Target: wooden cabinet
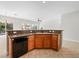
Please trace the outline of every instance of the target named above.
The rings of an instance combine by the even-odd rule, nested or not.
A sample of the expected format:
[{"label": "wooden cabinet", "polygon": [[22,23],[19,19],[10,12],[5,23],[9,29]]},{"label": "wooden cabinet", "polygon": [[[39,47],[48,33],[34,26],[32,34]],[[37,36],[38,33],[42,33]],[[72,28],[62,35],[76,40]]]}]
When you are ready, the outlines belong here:
[{"label": "wooden cabinet", "polygon": [[51,42],[50,44],[51,40],[51,35],[50,34],[46,34],[45,36],[44,34],[43,41],[43,48],[51,48]]},{"label": "wooden cabinet", "polygon": [[[29,35],[27,40],[29,40],[27,42],[29,43],[27,44],[26,45],[26,49],[28,44],[28,52],[29,51],[35,48],[50,48],[58,50],[61,48],[61,35],[59,34],[31,34],[33,35]],[[9,57],[14,57],[12,56],[13,54],[13,45],[14,39],[11,39],[9,36],[8,39],[9,39],[8,43],[9,41],[8,46],[9,50],[8,48],[8,53]]]},{"label": "wooden cabinet", "polygon": [[58,50],[60,47],[60,34],[53,34],[52,37],[51,44],[52,42],[51,48]]},{"label": "wooden cabinet", "polygon": [[39,34],[35,34],[35,48],[43,48],[43,36]]},{"label": "wooden cabinet", "polygon": [[32,50],[33,48],[34,50],[34,35],[30,35],[28,38],[28,51]]},{"label": "wooden cabinet", "polygon": [[50,48],[51,46],[50,47],[51,42],[50,44],[51,40],[51,35],[49,34],[36,34],[35,37],[35,48]]},{"label": "wooden cabinet", "polygon": [[59,49],[61,45],[59,44],[61,43],[60,38],[60,34],[37,34],[33,35],[35,36],[34,40],[35,38],[35,48],[50,48],[58,50]]},{"label": "wooden cabinet", "polygon": [[[50,31],[49,30],[31,30],[32,31],[31,33],[32,33],[31,35],[27,35],[27,36],[25,35],[27,37],[28,37],[26,41],[27,43],[25,43],[25,41],[23,41],[25,44],[23,48],[23,45],[17,47],[22,47],[23,49],[25,47],[27,48],[25,50],[29,51],[36,48],[51,48],[51,49],[56,49],[56,50],[59,50],[61,48],[61,45],[62,45],[62,33],[61,30],[54,30],[54,33],[53,30]],[[8,55],[9,57],[13,57],[13,50],[16,50],[12,48],[15,46],[13,43],[14,42],[14,37],[16,37],[16,36],[14,36],[14,33],[15,31],[8,31],[8,44],[7,44],[8,46],[7,47],[8,49],[7,50],[8,50]],[[22,35],[22,34],[26,34],[29,33],[30,34],[30,31],[17,31],[17,36],[19,36],[20,34]],[[37,32],[39,32],[37,35]],[[39,33],[41,33],[40,35]],[[18,52],[17,54],[19,54]],[[22,49],[22,50],[24,50]],[[12,38],[13,37],[13,38]],[[18,43],[19,44],[19,43]],[[18,49],[19,49],[19,48]],[[21,52],[21,51],[20,51]],[[22,51],[23,52],[23,51]]]},{"label": "wooden cabinet", "polygon": [[11,57],[12,57],[13,53],[12,52],[12,45],[13,47],[12,40],[14,40],[9,38],[11,37],[8,37],[8,49],[9,47],[8,52],[8,56]]}]

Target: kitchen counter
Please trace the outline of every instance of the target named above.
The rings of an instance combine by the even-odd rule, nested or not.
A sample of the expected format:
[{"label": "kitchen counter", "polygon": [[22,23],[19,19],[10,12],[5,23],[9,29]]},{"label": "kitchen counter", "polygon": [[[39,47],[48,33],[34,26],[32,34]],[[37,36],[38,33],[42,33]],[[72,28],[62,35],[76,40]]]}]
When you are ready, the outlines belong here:
[{"label": "kitchen counter", "polygon": [[8,37],[13,38],[19,37],[26,36],[28,36],[26,37],[36,34],[57,34],[55,33],[30,33],[28,34],[23,34],[15,35],[11,35]]},{"label": "kitchen counter", "polygon": [[31,33],[28,35],[37,34],[57,34],[55,33]]},{"label": "kitchen counter", "polygon": [[12,35],[8,37],[13,38],[15,38],[25,36],[29,36],[33,34],[21,34],[19,35]]},{"label": "kitchen counter", "polygon": [[[49,48],[53,49],[58,50],[62,47],[62,30],[21,30],[19,31],[15,30],[13,31],[7,31],[7,35],[8,39],[7,37],[8,47],[7,45],[8,51],[8,56],[10,57],[14,57],[14,54],[16,57],[16,52],[12,52],[15,50],[19,51],[22,50],[22,52],[25,51],[21,49],[23,48],[24,48],[26,52],[27,49],[27,53],[28,52],[32,50],[37,48],[37,49],[41,48],[44,49],[42,48],[46,49],[44,48],[49,49],[47,48],[51,49]],[[17,46],[19,49],[17,50]],[[18,52],[17,56],[19,54]]]},{"label": "kitchen counter", "polygon": [[7,31],[8,37],[13,38],[25,36],[27,36],[27,37],[34,34],[61,34],[62,36],[62,31],[64,30],[9,30],[11,31]]}]

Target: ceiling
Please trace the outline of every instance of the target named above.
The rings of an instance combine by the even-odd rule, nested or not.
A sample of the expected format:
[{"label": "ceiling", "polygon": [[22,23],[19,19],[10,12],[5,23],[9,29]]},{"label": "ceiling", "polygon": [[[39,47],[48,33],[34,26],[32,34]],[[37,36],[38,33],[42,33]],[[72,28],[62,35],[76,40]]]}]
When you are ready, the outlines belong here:
[{"label": "ceiling", "polygon": [[5,1],[0,1],[0,14],[4,15],[13,16],[24,18],[26,18],[30,19],[31,18],[32,19],[36,17],[39,18],[37,17],[42,17],[50,15],[50,17],[52,13],[52,16],[57,15],[62,15],[66,13],[68,13],[74,11],[78,11],[79,9],[79,1],[46,1],[46,3],[42,3],[42,1],[29,1],[31,2],[27,1],[7,1],[3,2]]}]

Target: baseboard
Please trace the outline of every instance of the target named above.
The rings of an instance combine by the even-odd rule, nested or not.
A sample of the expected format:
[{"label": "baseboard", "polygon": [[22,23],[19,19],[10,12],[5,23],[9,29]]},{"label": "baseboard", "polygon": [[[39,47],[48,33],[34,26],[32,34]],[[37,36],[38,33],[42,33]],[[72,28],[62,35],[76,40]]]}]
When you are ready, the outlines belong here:
[{"label": "baseboard", "polygon": [[75,42],[79,43],[79,41],[70,39],[62,39],[68,41]]}]

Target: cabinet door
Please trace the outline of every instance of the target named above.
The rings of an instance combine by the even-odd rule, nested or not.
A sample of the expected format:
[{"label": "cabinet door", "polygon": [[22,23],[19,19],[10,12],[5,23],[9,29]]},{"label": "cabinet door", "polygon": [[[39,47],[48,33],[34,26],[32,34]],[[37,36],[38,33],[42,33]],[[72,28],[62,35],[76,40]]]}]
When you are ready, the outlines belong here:
[{"label": "cabinet door", "polygon": [[43,48],[43,36],[40,34],[36,34],[35,37],[35,48]]},{"label": "cabinet door", "polygon": [[52,48],[57,49],[58,47],[58,35],[57,34],[53,34],[52,37]]},{"label": "cabinet door", "polygon": [[28,50],[30,50],[34,49],[34,35],[30,35],[32,36],[29,36],[28,41]]},{"label": "cabinet door", "polygon": [[43,44],[44,48],[50,48],[51,46],[51,42],[50,44],[51,40],[51,36],[49,35],[45,35],[43,39],[43,43],[44,45]]},{"label": "cabinet door", "polygon": [[43,48],[43,42],[42,38],[35,38],[35,48]]}]

